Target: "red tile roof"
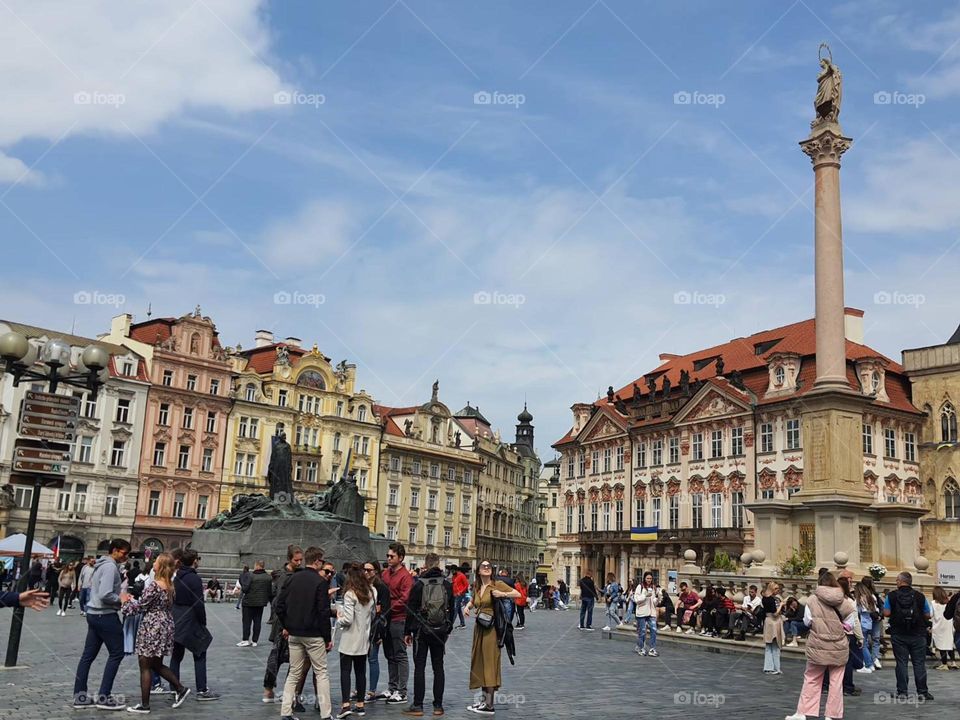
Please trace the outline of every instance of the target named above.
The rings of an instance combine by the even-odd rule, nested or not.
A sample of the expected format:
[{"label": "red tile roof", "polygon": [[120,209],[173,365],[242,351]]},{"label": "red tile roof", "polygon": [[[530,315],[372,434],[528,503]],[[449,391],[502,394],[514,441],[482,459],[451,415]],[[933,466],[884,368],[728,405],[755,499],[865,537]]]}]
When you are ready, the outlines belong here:
[{"label": "red tile roof", "polygon": [[169,338],[172,332],[171,328],[176,321],[176,318],[158,318],[131,325],[130,336],[133,339],[146,344],[152,345],[158,342],[164,342]]},{"label": "red tile roof", "polygon": [[406,433],[402,430],[394,418],[396,416],[410,415],[415,413],[419,408],[419,406],[414,406],[399,408],[394,408],[382,405],[374,404],[372,408],[374,415],[379,417],[384,427],[384,432],[387,434],[400,437],[405,437]]},{"label": "red tile roof", "polygon": [[[623,400],[629,402],[634,396],[634,384],[638,385],[641,398],[650,395],[645,382],[648,377],[654,377],[660,395],[664,377],[669,378],[672,388],[679,387],[681,370],[688,372],[691,383],[696,380],[721,382],[726,392],[739,392],[726,380],[717,378],[715,358],[722,358],[727,379],[733,371],[739,371],[746,387],[757,397],[758,405],[784,401],[784,396],[763,400],[768,384],[767,360],[778,352],[801,355],[800,391],[787,397],[794,398],[812,390],[815,377],[815,319],[810,319],[780,327],[763,331],[722,344],[683,355],[663,354],[664,361],[653,370],[614,392]],[[886,366],[885,387],[890,403],[874,402],[880,408],[886,407],[913,413],[919,412],[911,403],[910,385],[901,365],[867,346],[846,340],[847,374],[851,388],[859,392],[861,388],[852,361],[870,358],[881,358]],[[553,445],[555,447],[572,442],[575,438],[571,430]],[[666,422],[670,418],[665,416],[641,421],[641,425]],[[863,317],[863,311],[853,308],[845,308],[845,314],[855,317]],[[609,408],[608,400],[604,397],[594,403],[598,407]]]},{"label": "red tile roof", "polygon": [[299,360],[307,351],[300,347],[280,342],[244,351],[239,354],[248,360],[247,371],[252,371],[262,375],[272,373],[277,358],[276,351],[277,347],[286,347],[292,366],[296,366]]}]

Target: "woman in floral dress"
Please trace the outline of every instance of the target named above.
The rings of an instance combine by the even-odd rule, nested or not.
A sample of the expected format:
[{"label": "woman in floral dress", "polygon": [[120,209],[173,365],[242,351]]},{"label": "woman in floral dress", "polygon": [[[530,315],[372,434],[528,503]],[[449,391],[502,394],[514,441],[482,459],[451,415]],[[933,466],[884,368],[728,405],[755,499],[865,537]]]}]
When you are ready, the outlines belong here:
[{"label": "woman in floral dress", "polygon": [[145,588],[139,600],[124,594],[122,611],[124,615],[143,613],[135,641],[135,651],[139,659],[141,694],[141,704],[127,708],[132,713],[146,714],[150,712],[150,693],[153,674],[156,673],[175,689],[174,708],[178,708],[184,701],[191,690],[181,684],[176,676],[162,661],[164,656],[171,654],[174,640],[174,624],[172,609],[174,591],[172,577],[174,569],[174,561],[168,553],[162,553],[156,559],[154,566],[155,581]]}]

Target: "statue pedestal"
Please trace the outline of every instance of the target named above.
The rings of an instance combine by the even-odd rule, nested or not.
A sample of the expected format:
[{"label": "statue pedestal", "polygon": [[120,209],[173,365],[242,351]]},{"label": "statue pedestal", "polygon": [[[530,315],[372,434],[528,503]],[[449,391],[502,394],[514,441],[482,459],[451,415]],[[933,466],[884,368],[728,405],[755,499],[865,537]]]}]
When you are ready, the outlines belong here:
[{"label": "statue pedestal", "polygon": [[263,560],[269,570],[280,568],[287,560],[287,546],[294,543],[305,550],[310,546],[321,547],[324,552],[324,559],[332,562],[339,569],[345,561],[361,562],[375,559],[383,561],[389,541],[384,537],[372,536],[366,526],[335,518],[325,519],[253,517],[250,527],[242,530],[200,529],[194,531],[190,546],[201,555],[200,571],[203,576],[214,575],[219,571],[235,571],[246,565],[252,567],[256,561]]}]

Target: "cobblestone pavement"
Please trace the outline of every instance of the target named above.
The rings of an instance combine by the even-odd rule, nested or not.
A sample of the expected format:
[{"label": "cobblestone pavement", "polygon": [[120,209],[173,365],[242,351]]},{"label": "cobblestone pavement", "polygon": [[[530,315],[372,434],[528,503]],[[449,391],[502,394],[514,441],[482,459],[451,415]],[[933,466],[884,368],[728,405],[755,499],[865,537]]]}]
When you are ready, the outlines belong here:
[{"label": "cobblestone pavement", "polygon": [[[762,657],[752,654],[720,654],[663,642],[659,658],[638,657],[629,642],[605,639],[600,630],[590,633],[577,631],[575,612],[539,612],[527,617],[527,629],[516,632],[518,656],[514,667],[504,659],[503,682],[497,717],[560,720],[568,718],[681,718],[734,717],[755,720],[777,720],[794,711],[802,677],[803,662],[784,659],[782,677],[762,674]],[[28,611],[19,660],[30,669],[0,671],[0,720],[103,717],[103,711],[73,711],[69,706],[74,674],[85,635],[85,620],[76,612],[62,619],[52,609],[40,614]],[[169,699],[154,700],[152,717],[244,718],[277,720],[280,706],[260,703],[263,668],[270,648],[264,643],[255,648],[238,648],[241,615],[230,603],[207,605],[214,641],[209,653],[210,686],[224,696],[218,703],[197,703],[191,700],[177,711],[169,707]],[[864,695],[846,700],[846,720],[889,718],[955,717],[960,699],[960,672],[936,672],[930,664],[930,689],[937,699],[925,705],[890,705],[888,693],[895,688],[892,666],[870,675],[856,675]],[[448,643],[445,704],[448,717],[477,717],[464,709],[473,700],[467,684],[472,629],[455,631]],[[123,664],[114,690],[136,701],[137,685],[136,662],[130,657]],[[403,706],[386,706],[379,702],[369,706],[368,718],[399,718]],[[334,708],[339,700],[339,671],[334,657],[330,670]],[[10,611],[0,612],[0,639],[5,645],[9,630]],[[104,653],[91,671],[91,690],[99,684]],[[193,682],[192,660],[189,655],[184,665],[185,684]],[[381,690],[386,682],[386,663],[381,658]],[[428,669],[426,705],[430,705],[430,673]],[[310,709],[302,717],[319,718],[319,714]],[[117,719],[131,715],[115,713]]]}]

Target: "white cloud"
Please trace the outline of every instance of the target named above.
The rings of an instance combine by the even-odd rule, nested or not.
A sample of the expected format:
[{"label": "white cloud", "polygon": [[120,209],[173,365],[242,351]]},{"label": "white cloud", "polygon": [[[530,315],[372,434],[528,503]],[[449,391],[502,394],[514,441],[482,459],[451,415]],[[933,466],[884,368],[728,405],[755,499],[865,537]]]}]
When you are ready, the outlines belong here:
[{"label": "white cloud", "polygon": [[37,186],[42,185],[45,181],[43,174],[30,168],[18,158],[11,157],[0,152],[0,183],[18,183],[22,185],[32,185]]},{"label": "white cloud", "polygon": [[329,200],[319,200],[307,204],[292,218],[277,221],[267,227],[261,240],[263,260],[268,267],[281,271],[330,267],[361,235],[360,217],[348,204]]},{"label": "white cloud", "polygon": [[[0,10],[0,150],[29,138],[55,140],[65,133],[108,134],[148,133],[190,108],[239,112],[274,107],[273,94],[284,87],[276,72],[267,65],[271,41],[261,15],[262,0],[168,0],[164,2],[92,0],[88,2],[8,0]],[[17,179],[23,170],[0,154],[0,183]]]}]

